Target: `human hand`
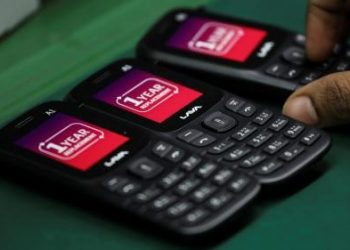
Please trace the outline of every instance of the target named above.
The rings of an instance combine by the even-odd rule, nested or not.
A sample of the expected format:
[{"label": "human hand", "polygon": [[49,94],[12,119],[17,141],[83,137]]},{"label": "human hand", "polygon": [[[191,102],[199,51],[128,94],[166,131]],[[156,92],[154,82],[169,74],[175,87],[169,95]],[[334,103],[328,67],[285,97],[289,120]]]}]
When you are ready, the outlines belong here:
[{"label": "human hand", "polygon": [[[323,126],[331,126],[350,122],[350,72],[342,72],[328,75],[317,80],[295,91],[287,100],[283,108],[283,113],[294,118],[312,125]],[[336,44],[348,35],[350,23],[350,0],[310,0],[307,14],[306,37],[306,52],[308,57],[311,61],[320,62],[330,56]]]}]

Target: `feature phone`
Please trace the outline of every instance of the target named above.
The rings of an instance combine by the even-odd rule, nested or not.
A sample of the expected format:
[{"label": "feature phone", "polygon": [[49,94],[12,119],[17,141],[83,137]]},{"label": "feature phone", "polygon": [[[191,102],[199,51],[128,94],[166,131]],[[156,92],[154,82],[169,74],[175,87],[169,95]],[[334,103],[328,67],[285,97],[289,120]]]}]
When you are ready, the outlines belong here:
[{"label": "feature phone", "polygon": [[350,49],[345,46],[336,45],[332,56],[324,62],[316,64],[307,60],[305,50],[305,39],[304,35],[273,26],[232,17],[216,14],[201,10],[181,9],[176,9],[163,16],[145,35],[138,44],[137,53],[140,58],[185,72],[206,80],[210,79],[214,84],[226,89],[244,91],[267,90],[276,98],[279,94],[284,97],[298,88],[327,74],[344,71],[350,69]]},{"label": "feature phone", "polygon": [[194,150],[184,147],[177,142],[159,134],[151,132],[117,119],[111,119],[101,114],[85,111],[74,105],[61,102],[49,102],[36,107],[22,115],[0,130],[0,157],[6,167],[16,170],[16,174],[30,174],[37,177],[43,187],[47,181],[56,188],[70,191],[74,195],[89,197],[91,202],[98,202],[124,214],[130,215],[133,219],[180,236],[195,237],[211,232],[237,216],[239,212],[245,211],[247,206],[259,191],[259,184],[254,178],[236,169],[230,168],[205,156],[197,154]]},{"label": "feature phone", "polygon": [[145,63],[135,60],[123,60],[114,63],[104,68],[80,84],[69,93],[67,99],[77,103],[83,108],[99,112],[112,117],[130,122],[134,125],[163,136],[200,155],[210,158],[215,162],[224,164],[233,169],[239,169],[255,177],[262,183],[267,184],[280,183],[317,161],[327,152],[331,143],[330,137],[322,131],[282,115],[252,101],[207,84],[167,70],[158,66]]}]

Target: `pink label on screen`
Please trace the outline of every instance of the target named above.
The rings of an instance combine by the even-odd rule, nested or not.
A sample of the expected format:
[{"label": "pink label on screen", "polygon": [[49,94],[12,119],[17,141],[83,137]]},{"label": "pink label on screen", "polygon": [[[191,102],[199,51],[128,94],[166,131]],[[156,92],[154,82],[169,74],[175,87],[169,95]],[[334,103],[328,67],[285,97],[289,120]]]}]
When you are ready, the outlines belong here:
[{"label": "pink label on screen", "polygon": [[132,69],[119,79],[109,85],[96,94],[94,97],[99,100],[119,108],[156,122],[161,123],[183,108],[197,99],[203,94],[200,92],[182,85],[154,75],[150,73],[137,69]]},{"label": "pink label on screen", "polygon": [[39,144],[39,149],[42,153],[47,154],[59,159],[64,160],[69,160],[75,158],[86,150],[91,146],[95,144],[99,141],[104,139],[104,135],[103,131],[99,130],[87,125],[80,123],[72,123],[61,130],[49,138]]},{"label": "pink label on screen", "polygon": [[81,171],[85,171],[92,167],[93,165],[113,151],[120,147],[129,140],[129,138],[89,123],[80,120],[70,116],[59,113],[48,120],[16,142],[17,145],[65,164]]},{"label": "pink label on screen", "polygon": [[167,46],[209,55],[239,62],[245,62],[267,35],[266,31],[250,27],[214,21],[205,18],[191,17],[183,23],[176,32],[172,35],[167,43]]},{"label": "pink label on screen", "polygon": [[116,100],[117,104],[132,110],[136,112],[148,112],[150,111],[168,99],[179,93],[177,86],[162,80],[155,78],[148,78],[143,81],[132,88],[121,96],[117,96]]},{"label": "pink label on screen", "polygon": [[223,55],[229,52],[229,51],[244,35],[244,30],[238,26],[228,25],[220,23],[214,22],[209,22],[204,24],[201,28],[189,42],[188,45],[191,50],[217,55]]}]

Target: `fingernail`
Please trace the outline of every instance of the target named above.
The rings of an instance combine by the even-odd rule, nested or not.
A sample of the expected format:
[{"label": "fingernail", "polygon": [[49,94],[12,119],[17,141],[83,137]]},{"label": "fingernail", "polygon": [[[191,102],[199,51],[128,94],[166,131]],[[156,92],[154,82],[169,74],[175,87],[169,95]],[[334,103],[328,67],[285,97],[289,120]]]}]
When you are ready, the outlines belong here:
[{"label": "fingernail", "polygon": [[292,99],[288,101],[287,102],[284,107],[283,112],[287,115],[293,118],[301,121],[311,125],[315,125],[318,124],[319,120],[317,113],[310,98],[306,96],[301,96]]}]

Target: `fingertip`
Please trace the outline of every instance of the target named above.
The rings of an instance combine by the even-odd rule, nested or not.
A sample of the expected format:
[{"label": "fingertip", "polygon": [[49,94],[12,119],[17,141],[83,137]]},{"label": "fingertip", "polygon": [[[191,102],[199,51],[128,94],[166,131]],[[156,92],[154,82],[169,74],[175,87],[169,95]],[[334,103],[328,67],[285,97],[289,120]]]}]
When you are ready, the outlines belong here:
[{"label": "fingertip", "polygon": [[316,29],[318,28],[313,28],[308,31],[306,37],[306,55],[309,60],[313,62],[321,62],[326,60],[331,54],[333,50],[336,43],[336,41],[331,39],[327,38],[320,40],[319,37],[322,36],[322,32],[318,30]]},{"label": "fingertip", "polygon": [[310,60],[312,62],[320,62],[325,61],[330,54],[332,52],[327,52],[327,49],[322,48],[322,46],[318,45],[313,45],[316,43],[312,42],[307,42],[306,45],[306,55],[309,61]]},{"label": "fingertip", "polygon": [[308,11],[306,29],[306,54],[309,60],[315,62],[320,62],[326,60],[331,54],[335,46],[338,41],[340,32],[339,28],[343,26],[342,24],[343,18],[341,14],[337,15],[333,15],[325,10],[316,5],[311,5]]},{"label": "fingertip", "polygon": [[318,125],[319,121],[319,119],[316,111],[312,103],[312,100],[307,96],[299,96],[297,97],[293,97],[288,99],[284,105],[283,110],[283,114],[284,114],[290,117],[303,122],[310,125]]}]

